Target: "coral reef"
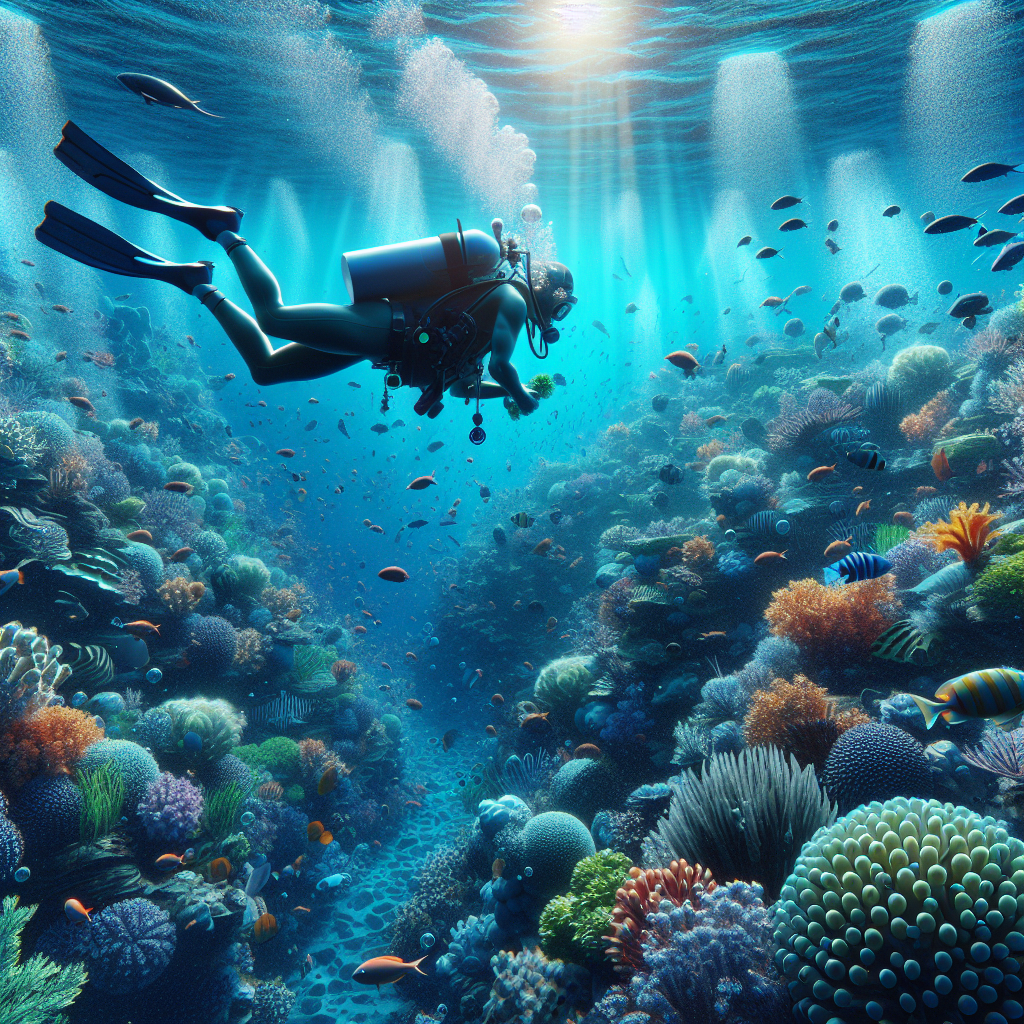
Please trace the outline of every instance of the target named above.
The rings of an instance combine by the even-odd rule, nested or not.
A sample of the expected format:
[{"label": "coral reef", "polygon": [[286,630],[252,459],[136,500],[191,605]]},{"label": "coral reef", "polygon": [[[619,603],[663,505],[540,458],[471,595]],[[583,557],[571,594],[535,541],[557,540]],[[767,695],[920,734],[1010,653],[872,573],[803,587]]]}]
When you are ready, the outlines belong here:
[{"label": "coral reef", "polygon": [[112,904],[93,916],[89,930],[87,965],[90,982],[101,990],[116,994],[135,992],[154,983],[168,966],[176,948],[176,933],[167,913],[150,900],[138,898]]},{"label": "coral reef", "polygon": [[160,840],[170,844],[181,844],[196,832],[203,814],[204,806],[202,794],[199,789],[186,779],[179,779],[165,771],[149,785],[145,800],[138,805],[139,819],[149,838]]}]

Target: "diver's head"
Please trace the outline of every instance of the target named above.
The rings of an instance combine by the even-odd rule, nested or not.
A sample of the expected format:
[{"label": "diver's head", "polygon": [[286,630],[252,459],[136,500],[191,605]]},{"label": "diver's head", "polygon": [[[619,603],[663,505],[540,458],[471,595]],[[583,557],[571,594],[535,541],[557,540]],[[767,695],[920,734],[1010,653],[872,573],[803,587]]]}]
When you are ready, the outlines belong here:
[{"label": "diver's head", "polygon": [[535,265],[531,268],[532,290],[536,305],[534,316],[542,329],[565,318],[577,301],[573,293],[574,284],[572,275],[566,265],[552,261]]}]

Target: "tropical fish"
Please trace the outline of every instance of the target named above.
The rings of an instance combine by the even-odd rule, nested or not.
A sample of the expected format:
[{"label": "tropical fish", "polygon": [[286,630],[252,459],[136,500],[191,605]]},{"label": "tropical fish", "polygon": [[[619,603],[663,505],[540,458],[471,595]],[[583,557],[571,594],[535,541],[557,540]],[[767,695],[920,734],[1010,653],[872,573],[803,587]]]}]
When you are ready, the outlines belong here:
[{"label": "tropical fish", "polygon": [[352,976],[352,980],[362,984],[375,985],[379,990],[381,985],[396,983],[408,975],[416,973],[426,976],[426,972],[420,969],[420,965],[427,957],[426,955],[413,962],[405,963],[399,956],[383,955],[368,960],[357,967]]},{"label": "tropical fish", "polygon": [[737,242],[737,248],[742,247],[749,245],[752,240],[752,235],[745,235]]},{"label": "tropical fish", "polygon": [[444,751],[446,752],[452,747],[457,736],[457,732],[454,728],[445,732],[441,738],[441,744]]},{"label": "tropical fish", "polygon": [[786,553],[787,550],[782,552],[768,551],[760,552],[754,559],[754,564],[763,564],[785,560]]},{"label": "tropical fish", "polygon": [[510,520],[515,527],[522,529],[526,529],[533,525],[536,519],[524,511],[521,511],[511,515]]},{"label": "tropical fish", "polygon": [[829,558],[841,558],[851,552],[853,544],[853,537],[849,536],[844,540],[838,540],[834,541],[827,546],[824,552],[824,557]]},{"label": "tropical fish", "polygon": [[405,702],[408,707],[412,710],[418,711],[422,710],[423,706],[422,702],[414,698],[408,698]]},{"label": "tropical fish", "polygon": [[782,196],[773,202],[769,208],[773,211],[777,211],[789,208],[803,202],[802,198],[799,198],[788,194]]},{"label": "tropical fish", "polygon": [[922,634],[908,618],[895,623],[884,632],[873,642],[871,650],[872,656],[887,660],[913,664],[919,667],[926,667],[935,664],[941,656],[942,646],[937,633]]},{"label": "tropical fish", "polygon": [[836,468],[835,464],[828,466],[820,466],[810,471],[807,475],[807,481],[814,483],[819,482],[827,478],[834,472]]},{"label": "tropical fish", "polygon": [[881,457],[877,451],[865,449],[858,449],[846,454],[846,459],[859,468],[880,471],[885,469],[886,464],[885,459]]},{"label": "tropical fish", "polygon": [[253,934],[256,942],[261,943],[265,942],[274,937],[278,932],[278,927],[276,919],[271,913],[264,913],[258,917],[253,926]]},{"label": "tropical fish", "polygon": [[769,246],[766,246],[757,251],[755,258],[759,260],[772,258],[777,255],[781,257],[782,250],[779,250]]},{"label": "tropical fish", "polygon": [[976,718],[987,718],[1005,730],[1010,730],[1024,712],[1024,671],[1003,667],[975,671],[947,681],[935,691],[936,702],[910,694],[923,714],[926,728],[930,730],[940,716],[952,725]]},{"label": "tropical fish", "polygon": [[598,320],[594,320],[591,325],[601,333],[610,338],[610,335],[606,327]]},{"label": "tropical fish", "polygon": [[410,577],[408,572],[402,568],[397,566],[390,566],[382,569],[377,573],[378,577],[386,581],[398,583],[407,581]]},{"label": "tropical fish", "polygon": [[15,584],[25,584],[24,573],[17,568],[0,571],[0,595],[4,594]]},{"label": "tropical fish", "polygon": [[414,479],[407,485],[406,489],[417,490],[421,490],[426,488],[431,485],[436,485],[436,481],[433,473],[427,476],[421,476]]},{"label": "tropical fish", "polygon": [[660,480],[665,483],[671,485],[675,485],[679,483],[683,476],[683,471],[672,464],[665,464],[659,471],[658,475]]},{"label": "tropical fish", "polygon": [[844,583],[859,582],[880,577],[892,570],[892,563],[880,555],[868,552],[854,551],[824,569],[824,578],[826,583]]},{"label": "tropical fish", "polygon": [[64,903],[64,909],[67,919],[73,924],[84,924],[91,923],[91,919],[90,914],[94,908],[86,908],[78,899],[70,898]]},{"label": "tropical fish", "polygon": [[191,484],[181,481],[172,481],[163,485],[163,489],[173,493],[190,494],[193,488]]},{"label": "tropical fish", "polygon": [[325,796],[333,792],[337,785],[339,776],[339,772],[336,765],[330,765],[323,773],[318,781],[317,792],[319,796]]},{"label": "tropical fish", "polygon": [[940,448],[933,456],[931,460],[931,466],[936,477],[941,482],[945,482],[952,478],[954,474],[951,468],[944,448]]},{"label": "tropical fish", "polygon": [[883,209],[882,216],[890,218],[900,215],[901,209],[898,205],[891,205]]},{"label": "tropical fish", "polygon": [[686,377],[692,377],[700,365],[697,359],[690,352],[683,350],[679,350],[666,355],[665,359],[678,368],[683,369]]}]

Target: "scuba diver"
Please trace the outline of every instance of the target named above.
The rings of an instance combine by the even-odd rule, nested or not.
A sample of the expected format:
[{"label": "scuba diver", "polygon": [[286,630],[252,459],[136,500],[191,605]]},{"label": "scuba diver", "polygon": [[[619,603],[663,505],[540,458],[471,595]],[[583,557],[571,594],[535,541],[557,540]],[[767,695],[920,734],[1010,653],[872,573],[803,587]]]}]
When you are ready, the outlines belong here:
[{"label": "scuba diver", "polygon": [[[322,304],[284,305],[277,280],[239,233],[243,213],[235,207],[195,205],[157,185],[98,144],[69,120],[54,153],[70,170],[108,196],[139,209],[161,213],[193,227],[226,250],[253,308],[255,319],[230,301],[212,283],[212,262],[176,264],[146,251],[51,199],[45,206],[45,218],[35,231],[37,240],[85,265],[119,275],[165,281],[193,295],[214,315],[247,365],[255,384],[264,385],[321,378],[365,360],[386,371],[382,412],[388,408],[388,390],[405,385],[422,389],[414,411],[433,418],[441,411],[444,392],[478,403],[471,440],[483,442],[478,400],[499,397],[515,403],[527,416],[537,408],[537,398],[524,388],[511,361],[519,332],[525,325],[533,353],[543,359],[559,333],[553,324],[563,319],[576,303],[571,272],[559,262],[530,267],[530,254],[502,234],[502,221],[492,221],[492,236],[478,230],[450,232],[424,239],[343,254],[343,276],[352,301],[349,305]],[[483,358],[489,354],[487,369],[494,382],[483,382]],[[268,336],[290,342],[275,350]]]}]

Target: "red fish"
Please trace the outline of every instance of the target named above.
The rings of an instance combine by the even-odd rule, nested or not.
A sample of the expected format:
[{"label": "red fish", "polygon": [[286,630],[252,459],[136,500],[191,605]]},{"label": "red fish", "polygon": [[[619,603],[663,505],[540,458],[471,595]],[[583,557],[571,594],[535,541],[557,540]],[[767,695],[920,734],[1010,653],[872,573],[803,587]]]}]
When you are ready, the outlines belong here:
[{"label": "red fish", "polygon": [[68,920],[74,924],[78,924],[91,923],[91,919],[90,914],[93,908],[85,908],[83,904],[77,899],[71,898],[66,901],[64,905],[64,910]]},{"label": "red fish", "polygon": [[192,485],[186,482],[180,481],[172,481],[163,485],[163,489],[175,493],[187,494],[192,492]]},{"label": "red fish", "polygon": [[80,396],[72,396],[68,398],[69,403],[93,417],[95,416],[95,409],[92,403],[87,398]]},{"label": "red fish", "polygon": [[419,490],[424,489],[433,484],[436,485],[436,481],[432,472],[429,476],[421,476],[414,479],[407,485],[406,489]]},{"label": "red fish", "polygon": [[296,453],[293,449],[289,448],[283,448],[276,451],[275,454],[282,457],[286,458],[290,458],[294,457]]},{"label": "red fish", "polygon": [[686,377],[692,377],[700,365],[697,359],[690,353],[684,350],[678,350],[667,355],[665,359],[678,368],[683,369]]},{"label": "red fish", "polygon": [[936,477],[941,482],[945,482],[952,478],[954,474],[951,468],[944,448],[940,448],[933,456],[931,460],[931,466]]},{"label": "red fish", "polygon": [[135,636],[140,637],[152,633],[159,635],[159,625],[154,624],[146,620],[137,620],[123,625],[123,629]]},{"label": "red fish", "polygon": [[785,560],[786,551],[781,552],[769,551],[765,551],[756,556],[754,560],[755,564],[764,564],[781,560]]}]

